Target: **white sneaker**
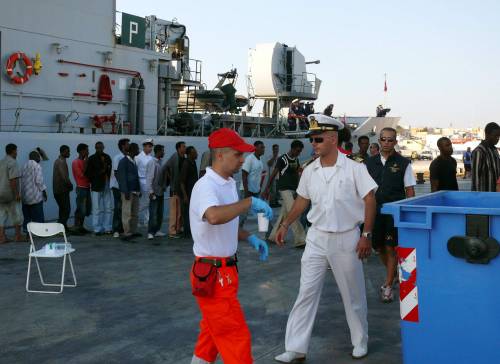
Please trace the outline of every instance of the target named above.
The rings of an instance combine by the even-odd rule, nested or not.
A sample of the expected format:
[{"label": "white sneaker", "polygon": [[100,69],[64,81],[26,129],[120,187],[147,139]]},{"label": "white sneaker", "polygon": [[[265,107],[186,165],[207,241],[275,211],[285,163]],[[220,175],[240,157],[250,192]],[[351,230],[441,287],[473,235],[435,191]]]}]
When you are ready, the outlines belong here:
[{"label": "white sneaker", "polygon": [[166,235],[166,234],[160,231],[158,231],[157,233],[156,231],[155,237],[165,237]]},{"label": "white sneaker", "polygon": [[113,238],[119,238],[120,236],[119,232],[114,232],[113,234]]},{"label": "white sneaker", "polygon": [[386,286],[382,285],[380,289],[380,293],[382,302],[387,303],[392,302],[393,300],[393,291],[391,286]]},{"label": "white sneaker", "polygon": [[153,240],[154,238],[153,234],[148,233],[147,238],[149,240]]},{"label": "white sneaker", "polygon": [[294,364],[301,363],[305,361],[305,354],[293,352],[291,351],[287,351],[273,358],[277,361],[281,363],[289,363]]},{"label": "white sneaker", "polygon": [[365,357],[368,353],[367,347],[357,346],[353,348],[352,355],[353,359],[360,359]]}]

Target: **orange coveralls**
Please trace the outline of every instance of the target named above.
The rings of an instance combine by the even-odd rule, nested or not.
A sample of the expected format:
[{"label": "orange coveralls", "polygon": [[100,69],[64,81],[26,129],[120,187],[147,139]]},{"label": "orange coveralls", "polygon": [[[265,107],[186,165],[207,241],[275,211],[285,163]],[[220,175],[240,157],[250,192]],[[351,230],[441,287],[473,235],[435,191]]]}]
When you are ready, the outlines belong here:
[{"label": "orange coveralls", "polygon": [[[251,352],[251,335],[245,320],[244,314],[237,297],[239,283],[237,270],[236,266],[225,266],[224,258],[216,258],[223,260],[223,265],[218,269],[213,297],[196,297],[202,316],[200,323],[200,331],[194,352],[195,356],[210,363],[215,362],[220,352],[224,364],[252,364],[253,360]],[[191,284],[196,279],[191,271]]]}]

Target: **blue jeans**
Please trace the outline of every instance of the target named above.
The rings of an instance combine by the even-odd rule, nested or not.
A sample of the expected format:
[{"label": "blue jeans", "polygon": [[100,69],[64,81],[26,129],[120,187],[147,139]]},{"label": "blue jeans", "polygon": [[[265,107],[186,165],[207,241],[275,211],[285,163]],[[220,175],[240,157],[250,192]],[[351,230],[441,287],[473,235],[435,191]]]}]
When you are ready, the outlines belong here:
[{"label": "blue jeans", "polygon": [[112,197],[111,190],[108,184],[103,191],[99,192],[92,191],[91,193],[92,203],[93,229],[95,233],[104,232],[104,231],[108,232],[112,231]]},{"label": "blue jeans", "polygon": [[44,223],[43,201],[40,202],[32,205],[22,204],[22,210],[24,218],[23,223],[23,231],[27,232],[27,225],[29,222],[33,222]]},{"label": "blue jeans", "polygon": [[162,224],[164,208],[164,195],[160,196],[156,196],[156,199],[150,199],[149,204],[149,212],[148,233],[155,235],[160,229]]}]

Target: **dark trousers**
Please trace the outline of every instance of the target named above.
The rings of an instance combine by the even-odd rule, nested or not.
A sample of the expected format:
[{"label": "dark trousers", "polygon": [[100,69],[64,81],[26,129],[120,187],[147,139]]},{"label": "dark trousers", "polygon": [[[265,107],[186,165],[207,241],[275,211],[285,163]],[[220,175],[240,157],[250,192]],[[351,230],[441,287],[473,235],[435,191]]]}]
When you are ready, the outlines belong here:
[{"label": "dark trousers", "polygon": [[59,210],[58,219],[58,223],[60,223],[64,225],[65,229],[67,228],[67,222],[69,218],[71,210],[70,197],[70,192],[66,192],[62,193],[54,194],[54,197],[58,206]]},{"label": "dark trousers", "polygon": [[187,237],[191,237],[190,223],[189,216],[189,204],[190,198],[188,198],[188,202],[187,203],[183,202],[182,203],[183,227],[184,225],[184,236]]},{"label": "dark trousers", "polygon": [[164,212],[164,195],[158,196],[154,199],[150,199],[149,206],[149,216],[148,229],[148,233],[153,235],[160,230],[162,224]]},{"label": "dark trousers", "polygon": [[75,225],[79,227],[83,227],[84,223],[84,219],[91,214],[92,207],[91,202],[91,192],[89,188],[76,187],[76,202],[75,221]]},{"label": "dark trousers", "polygon": [[114,201],[114,206],[113,215],[112,226],[113,232],[123,233],[122,213],[122,209],[121,192],[117,189],[116,188],[112,188],[113,197]]},{"label": "dark trousers", "polygon": [[43,223],[44,221],[43,201],[40,202],[32,205],[22,204],[22,210],[24,218],[23,223],[23,230],[27,232],[27,224],[30,222],[34,222]]}]

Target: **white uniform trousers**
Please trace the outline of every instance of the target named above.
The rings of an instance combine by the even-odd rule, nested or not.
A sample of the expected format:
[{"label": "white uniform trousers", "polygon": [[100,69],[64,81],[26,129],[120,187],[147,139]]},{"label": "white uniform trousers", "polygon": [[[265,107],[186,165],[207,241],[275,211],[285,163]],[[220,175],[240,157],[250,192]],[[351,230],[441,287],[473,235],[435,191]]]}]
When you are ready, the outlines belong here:
[{"label": "white uniform trousers", "polygon": [[299,294],[287,322],[285,345],[286,351],[292,351],[300,353],[307,353],[314,322],[328,266],[332,268],[333,274],[340,291],[350,332],[352,345],[366,347],[368,339],[367,306],[365,283],[362,262],[358,257],[355,250],[360,237],[360,232],[358,228],[342,233],[329,233],[316,230],[313,225],[307,233],[305,250],[301,260],[301,274]]},{"label": "white uniform trousers", "polygon": [[146,180],[140,179],[140,182],[141,196],[139,200],[139,225],[142,225],[147,226],[149,221],[149,207],[150,201],[149,192],[146,186]]}]

